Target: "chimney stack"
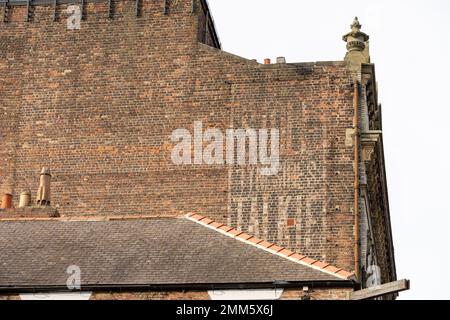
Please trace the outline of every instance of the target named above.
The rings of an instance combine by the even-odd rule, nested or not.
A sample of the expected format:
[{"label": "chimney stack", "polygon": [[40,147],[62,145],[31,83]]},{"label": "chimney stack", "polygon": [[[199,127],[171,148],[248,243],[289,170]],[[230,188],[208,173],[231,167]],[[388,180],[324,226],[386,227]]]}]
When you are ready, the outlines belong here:
[{"label": "chimney stack", "polygon": [[48,206],[50,206],[50,186],[51,176],[50,169],[46,167],[43,167],[40,174],[40,183],[39,188],[37,194],[36,201],[37,205]]},{"label": "chimney stack", "polygon": [[265,59],[264,60],[264,64],[266,65],[270,65],[271,63],[271,59],[267,58]]},{"label": "chimney stack", "polygon": [[284,57],[278,57],[277,60],[277,64],[285,64],[286,62],[286,58]]}]

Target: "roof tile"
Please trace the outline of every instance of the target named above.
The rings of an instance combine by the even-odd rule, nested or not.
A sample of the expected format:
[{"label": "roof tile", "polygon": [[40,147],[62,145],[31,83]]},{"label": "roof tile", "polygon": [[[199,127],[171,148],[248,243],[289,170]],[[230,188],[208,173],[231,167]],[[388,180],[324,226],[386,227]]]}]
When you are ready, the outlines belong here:
[{"label": "roof tile", "polygon": [[235,229],[232,229],[228,231],[228,234],[232,235],[236,237],[242,234],[244,232],[240,231],[239,231]]},{"label": "roof tile", "polygon": [[301,260],[305,258],[306,257],[297,253],[294,253],[294,255],[291,255],[289,258],[297,260]]},{"label": "roof tile", "polygon": [[328,266],[330,264],[326,263],[325,263],[321,261],[316,261],[316,262],[312,264],[314,266],[322,269]]},{"label": "roof tile", "polygon": [[287,257],[289,257],[293,255],[294,253],[294,252],[288,249],[283,249],[283,250],[279,252],[281,254]]},{"label": "roof tile", "polygon": [[348,279],[349,278],[355,274],[342,270],[336,273],[337,274],[343,277]]},{"label": "roof tile", "polygon": [[251,238],[252,238],[252,236],[248,234],[244,233],[243,233],[238,236],[237,237],[237,238],[245,240],[247,240]]},{"label": "roof tile", "polygon": [[[0,260],[3,266],[0,275],[0,286],[26,286],[32,288],[53,284],[58,287],[65,288],[67,277],[66,271],[68,263],[82,266],[83,276],[83,284],[92,286],[121,284],[148,285],[169,283],[184,286],[209,283],[214,284],[270,283],[278,279],[283,279],[289,282],[305,282],[345,280],[347,278],[299,263],[267,250],[263,250],[250,240],[239,241],[228,234],[217,231],[192,218],[185,219],[171,218],[158,218],[152,219],[115,221],[107,220],[89,220],[74,219],[68,224],[64,220],[0,222]],[[266,246],[272,246],[274,251],[278,246],[265,241]],[[27,254],[18,254],[19,249]],[[245,264],[252,268],[241,268]]]},{"label": "roof tile", "polygon": [[205,218],[201,220],[202,223],[206,225],[208,225],[212,223],[213,221],[214,223],[214,221],[208,218]]},{"label": "roof tile", "polygon": [[263,247],[265,248],[268,248],[274,245],[275,244],[266,241],[262,241],[262,242],[257,245]]},{"label": "roof tile", "polygon": [[217,229],[223,226],[224,225],[217,222],[214,222],[208,225],[210,226]]},{"label": "roof tile", "polygon": [[334,273],[336,273],[342,269],[330,265],[325,268],[324,269],[329,272]]},{"label": "roof tile", "polygon": [[285,248],[275,245],[272,246],[268,248],[269,250],[274,252],[277,253],[283,250]]},{"label": "roof tile", "polygon": [[204,217],[200,215],[196,214],[190,217],[195,220],[200,221],[203,219],[204,219]]},{"label": "roof tile", "polygon": [[301,262],[312,265],[313,263],[317,262],[317,260],[306,257],[300,261],[303,261]]},{"label": "roof tile", "polygon": [[227,226],[223,226],[219,228],[218,229],[225,232],[228,232],[234,228]]},{"label": "roof tile", "polygon": [[262,242],[263,242],[263,240],[255,237],[251,237],[253,238],[248,239],[248,241],[254,244],[258,244]]}]

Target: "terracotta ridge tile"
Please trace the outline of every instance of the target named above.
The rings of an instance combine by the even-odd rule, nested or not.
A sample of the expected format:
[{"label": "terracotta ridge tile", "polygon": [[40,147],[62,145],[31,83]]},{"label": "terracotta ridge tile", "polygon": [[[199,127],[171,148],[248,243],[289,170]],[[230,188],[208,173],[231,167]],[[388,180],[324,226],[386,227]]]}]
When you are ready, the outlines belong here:
[{"label": "terracotta ridge tile", "polygon": [[351,273],[344,270],[340,270],[340,271],[335,274],[337,274],[348,279],[349,278],[355,274],[353,273]]},{"label": "terracotta ridge tile", "polygon": [[343,269],[340,269],[334,266],[330,265],[324,268],[324,269],[332,273],[336,273],[342,270]]},{"label": "terracotta ridge tile", "polygon": [[208,218],[205,218],[201,220],[202,223],[208,225],[214,222],[214,221]]},{"label": "terracotta ridge tile", "polygon": [[303,261],[301,262],[311,265],[316,262],[319,261],[311,258],[306,257],[300,260]]},{"label": "terracotta ridge tile", "polygon": [[252,238],[252,236],[246,233],[244,233],[240,234],[240,235],[235,238],[237,238],[245,240],[247,240],[251,238]]},{"label": "terracotta ridge tile", "polygon": [[299,261],[305,258],[306,257],[297,253],[294,253],[294,254],[290,256],[290,258],[295,260]]},{"label": "terracotta ridge tile", "polygon": [[247,241],[251,243],[256,245],[262,242],[263,242],[263,240],[255,237],[253,237],[247,240]]},{"label": "terracotta ridge tile", "polygon": [[192,216],[191,215],[191,219],[198,220],[196,221],[201,221],[204,217],[200,215],[196,214]]},{"label": "terracotta ridge tile", "polygon": [[294,252],[288,249],[284,249],[280,251],[280,254],[285,255],[283,256],[289,257],[295,254],[294,253]]},{"label": "terracotta ridge tile", "polygon": [[227,233],[229,233],[227,232],[233,229],[234,228],[225,225],[219,228],[218,229],[223,231]]},{"label": "terracotta ridge tile", "polygon": [[321,261],[317,261],[311,265],[313,265],[313,266],[323,269],[327,267],[328,266],[330,265],[326,263]]},{"label": "terracotta ridge tile", "polygon": [[233,235],[235,237],[236,237],[242,234],[244,232],[240,231],[239,231],[235,229],[232,229],[228,231],[228,234]]},{"label": "terracotta ridge tile", "polygon": [[224,226],[224,225],[217,222],[212,222],[209,226],[213,227],[213,228],[217,229],[223,226]]},{"label": "terracotta ridge tile", "polygon": [[267,249],[274,245],[274,244],[264,240],[262,242],[257,245],[263,247],[266,249]]},{"label": "terracotta ridge tile", "polygon": [[283,250],[284,250],[284,248],[274,244],[275,245],[273,245],[267,249],[271,250],[269,251],[273,251],[277,253]]}]

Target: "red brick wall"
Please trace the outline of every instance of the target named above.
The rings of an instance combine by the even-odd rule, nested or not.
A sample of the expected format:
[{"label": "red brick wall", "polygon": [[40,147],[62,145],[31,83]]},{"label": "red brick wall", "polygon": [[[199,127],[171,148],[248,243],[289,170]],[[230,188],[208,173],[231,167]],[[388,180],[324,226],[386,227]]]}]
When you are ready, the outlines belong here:
[{"label": "red brick wall", "polygon": [[[162,291],[160,292],[94,292],[89,300],[210,300],[210,297],[207,291]],[[306,293],[300,289],[285,289],[280,299],[283,300],[299,300],[304,299],[307,295],[310,300],[348,300],[348,294],[353,291],[351,288],[316,288]],[[0,300],[20,300],[20,295],[0,295]]]},{"label": "red brick wall", "polygon": [[[23,22],[25,7],[12,7],[7,24],[0,23],[0,124],[2,140],[0,151],[0,183],[3,189],[12,187],[16,203],[22,189],[29,187],[36,192],[40,167],[47,165],[53,170],[52,201],[62,215],[127,214],[154,213],[167,214],[196,212],[230,224],[314,257],[348,269],[353,269],[353,148],[345,147],[345,130],[353,126],[351,75],[343,63],[264,66],[217,50],[198,43],[198,17],[191,13],[191,1],[172,0],[169,15],[163,15],[163,1],[143,1],[142,17],[135,18],[135,1],[121,1],[116,4],[113,19],[107,19],[107,3],[87,4],[80,30],[67,30],[65,5],[58,6],[58,23],[52,20],[52,7],[35,7],[32,22]],[[174,166],[170,157],[173,144],[169,138],[173,130],[187,127],[192,133],[194,121],[203,121],[204,127],[231,128],[279,128],[281,132],[281,170],[277,176],[266,177],[256,174],[253,166],[229,168],[225,166]]]},{"label": "red brick wall", "polygon": [[173,291],[171,292],[128,292],[112,293],[114,292],[93,293],[90,300],[211,300],[207,292],[208,291]]},{"label": "red brick wall", "polygon": [[[114,293],[110,292],[98,293],[93,293],[91,300],[210,300],[210,297],[207,291],[188,291],[180,292],[175,291],[171,292],[130,292]],[[348,300],[349,293],[353,291],[351,288],[337,288],[316,288],[306,293],[301,289],[285,289],[282,294],[280,300],[299,300],[307,298],[311,300]]]},{"label": "red brick wall", "polygon": [[319,300],[349,300],[349,294],[354,290],[350,288],[341,288],[335,287],[337,288],[318,288],[310,289],[306,294],[304,291],[296,289],[288,289],[283,292],[281,299],[284,300],[298,300],[302,299]]},{"label": "red brick wall", "polygon": [[21,300],[19,295],[13,294],[15,295],[0,295],[0,301],[7,300]]}]

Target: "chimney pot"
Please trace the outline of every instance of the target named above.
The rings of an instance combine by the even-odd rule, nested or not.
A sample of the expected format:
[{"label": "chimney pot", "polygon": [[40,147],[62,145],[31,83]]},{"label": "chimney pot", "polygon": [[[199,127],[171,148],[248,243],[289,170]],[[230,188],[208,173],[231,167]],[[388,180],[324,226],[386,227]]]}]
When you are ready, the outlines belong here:
[{"label": "chimney pot", "polygon": [[4,209],[8,209],[12,207],[12,195],[8,193],[5,193],[2,198],[2,203],[1,208]]},{"label": "chimney pot", "polygon": [[19,203],[19,208],[24,208],[29,206],[31,202],[31,194],[29,190],[28,190],[21,192]]},{"label": "chimney pot", "polygon": [[51,176],[50,169],[46,167],[43,167],[40,176],[40,181],[39,188],[37,193],[36,202],[39,205],[49,206],[50,204],[50,186]]}]

